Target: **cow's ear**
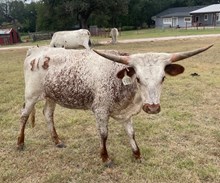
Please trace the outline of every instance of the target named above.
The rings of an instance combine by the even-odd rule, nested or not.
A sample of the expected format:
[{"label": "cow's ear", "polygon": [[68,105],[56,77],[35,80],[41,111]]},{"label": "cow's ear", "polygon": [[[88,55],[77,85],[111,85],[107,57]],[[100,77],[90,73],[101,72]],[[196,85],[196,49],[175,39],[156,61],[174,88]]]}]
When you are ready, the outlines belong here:
[{"label": "cow's ear", "polygon": [[135,74],[135,71],[133,67],[128,67],[126,68],[121,70],[117,73],[117,77],[121,79],[124,77],[124,76],[126,72],[128,76],[131,77]]},{"label": "cow's ear", "polygon": [[166,74],[167,74],[171,76],[175,76],[184,72],[185,68],[184,70],[184,67],[178,64],[170,64],[166,66],[165,69]]}]

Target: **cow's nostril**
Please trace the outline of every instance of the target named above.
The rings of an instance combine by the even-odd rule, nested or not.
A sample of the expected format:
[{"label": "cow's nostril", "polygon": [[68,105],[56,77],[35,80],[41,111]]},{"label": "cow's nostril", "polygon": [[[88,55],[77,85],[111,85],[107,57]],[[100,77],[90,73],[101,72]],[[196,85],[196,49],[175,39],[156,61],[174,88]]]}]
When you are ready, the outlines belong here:
[{"label": "cow's nostril", "polygon": [[143,105],[143,109],[146,113],[151,114],[156,114],[160,112],[160,105],[158,104],[147,104],[147,103]]}]

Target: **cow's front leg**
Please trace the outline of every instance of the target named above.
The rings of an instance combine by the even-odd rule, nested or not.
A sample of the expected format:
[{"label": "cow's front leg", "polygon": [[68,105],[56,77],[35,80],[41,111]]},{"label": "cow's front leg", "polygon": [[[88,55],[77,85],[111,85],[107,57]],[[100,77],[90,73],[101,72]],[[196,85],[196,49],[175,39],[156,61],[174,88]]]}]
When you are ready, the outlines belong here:
[{"label": "cow's front leg", "polygon": [[103,163],[105,163],[106,166],[110,166],[112,165],[112,161],[109,158],[106,146],[106,144],[108,136],[108,124],[109,116],[106,111],[107,110],[95,110],[96,121],[97,123],[97,127],[100,137],[101,142],[100,145],[100,153]]},{"label": "cow's front leg", "polygon": [[55,128],[54,123],[54,112],[56,104],[52,101],[47,99],[44,107],[43,113],[48,124],[48,127],[51,133],[51,135],[52,139],[56,146],[57,147],[61,148],[65,147],[64,143],[60,140]]},{"label": "cow's front leg", "polygon": [[134,158],[137,160],[141,160],[141,156],[139,148],[135,139],[135,134],[132,123],[132,119],[131,118],[125,121],[124,122],[124,126],[126,131],[128,135],[130,140],[130,144],[132,149]]}]

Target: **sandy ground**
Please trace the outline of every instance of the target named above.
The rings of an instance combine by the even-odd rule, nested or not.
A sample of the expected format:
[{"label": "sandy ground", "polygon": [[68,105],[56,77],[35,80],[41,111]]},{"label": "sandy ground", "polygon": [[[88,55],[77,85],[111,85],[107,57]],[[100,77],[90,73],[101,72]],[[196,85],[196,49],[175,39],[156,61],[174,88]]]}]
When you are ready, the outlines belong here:
[{"label": "sandy ground", "polygon": [[34,46],[12,46],[8,47],[0,47],[0,51],[3,50],[8,50],[21,49],[27,48],[27,49],[32,47]]},{"label": "sandy ground", "polygon": [[[180,36],[167,37],[151,38],[147,38],[135,39],[119,40],[118,43],[126,43],[141,42],[145,42],[162,41],[166,40],[183,39],[189,39],[196,38],[213,37],[220,37],[220,34],[210,34],[206,35],[196,35]],[[3,47],[1,48],[0,46],[0,50],[5,50],[22,49],[27,48],[27,49],[32,47],[34,46],[12,46],[10,47]],[[110,43],[106,41],[104,42],[104,41],[99,43],[104,44],[108,44]]]},{"label": "sandy ground", "polygon": [[207,35],[196,35],[182,36],[166,37],[152,38],[136,39],[124,40],[120,40],[119,43],[127,43],[138,42],[142,42],[146,41],[147,42],[160,41],[167,40],[182,39],[188,39],[197,38],[212,37],[220,37],[220,34],[211,34]]}]

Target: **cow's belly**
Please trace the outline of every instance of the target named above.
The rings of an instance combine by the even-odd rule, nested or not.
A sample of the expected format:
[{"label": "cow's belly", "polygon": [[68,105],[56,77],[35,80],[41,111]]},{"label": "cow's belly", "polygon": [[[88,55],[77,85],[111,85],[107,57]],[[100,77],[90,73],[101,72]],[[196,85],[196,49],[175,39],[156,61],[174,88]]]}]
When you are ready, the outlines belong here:
[{"label": "cow's belly", "polygon": [[94,99],[94,92],[87,86],[85,86],[83,82],[74,78],[70,78],[67,80],[57,77],[55,77],[52,79],[46,77],[45,83],[44,84],[45,94],[46,98],[48,98],[52,100],[58,104],[65,107],[74,109],[90,109]]}]

